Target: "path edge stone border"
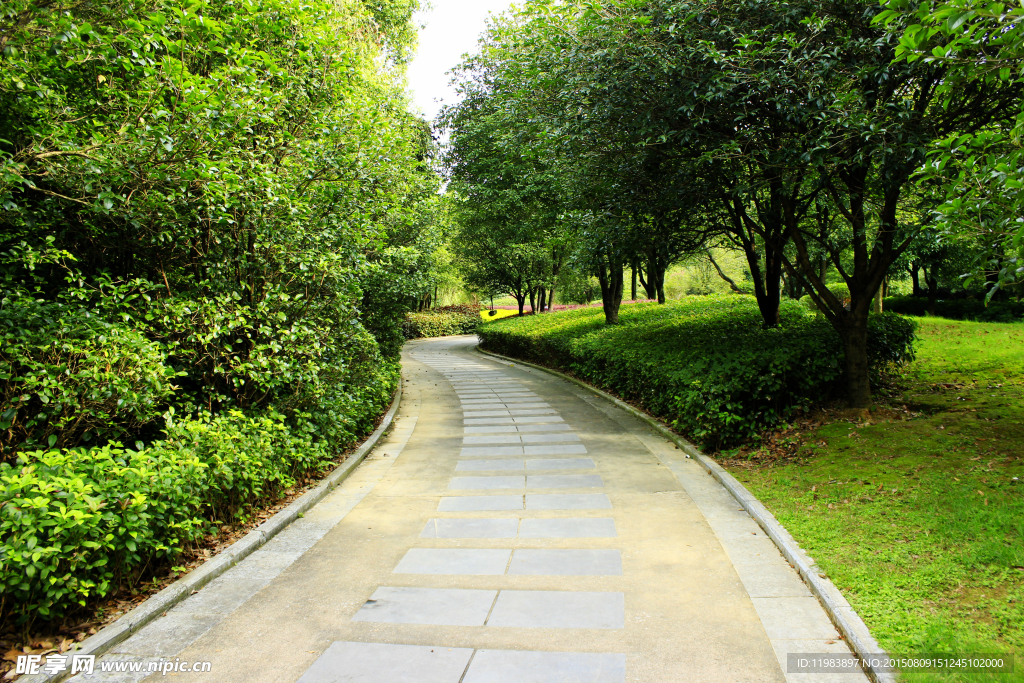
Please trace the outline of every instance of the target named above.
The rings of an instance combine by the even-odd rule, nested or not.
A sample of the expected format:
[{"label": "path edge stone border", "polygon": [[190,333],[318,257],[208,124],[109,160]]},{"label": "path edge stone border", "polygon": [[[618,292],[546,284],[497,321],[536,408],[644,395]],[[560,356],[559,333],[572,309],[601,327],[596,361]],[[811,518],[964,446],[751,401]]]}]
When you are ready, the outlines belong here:
[{"label": "path edge stone border", "polygon": [[[583,381],[556,370],[482,349],[478,344],[474,351],[507,363],[524,365],[561,378],[605,399],[651,426],[659,433],[672,441],[689,457],[694,459],[730,493],[761,527],[800,576],[820,603],[855,655],[870,660],[886,653],[870,633],[868,627],[833,583],[826,578],[816,564],[767,508],[742,484],[717,463],[682,437],[670,430],[664,423],[629,404]],[[870,662],[862,668],[874,683],[898,683],[895,674],[885,668],[871,666]]]},{"label": "path edge stone border", "polygon": [[[402,383],[400,379],[389,408],[377,429],[344,461],[340,464],[316,486],[214,557],[149,598],[114,622],[83,641],[79,648],[70,650],[65,654],[86,655],[103,655],[171,608],[221,575],[265,544],[325,497],[348,477],[376,445],[391,425],[397,412],[402,395]],[[56,683],[70,676],[70,665],[58,674],[41,673],[19,678],[26,683]]]}]

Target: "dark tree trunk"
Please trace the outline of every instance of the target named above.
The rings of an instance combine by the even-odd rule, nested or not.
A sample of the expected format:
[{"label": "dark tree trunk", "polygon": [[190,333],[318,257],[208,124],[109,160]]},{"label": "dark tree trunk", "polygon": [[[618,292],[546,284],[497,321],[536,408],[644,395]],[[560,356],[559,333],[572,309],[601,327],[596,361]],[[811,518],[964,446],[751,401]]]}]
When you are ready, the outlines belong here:
[{"label": "dark tree trunk", "polygon": [[646,273],[646,279],[643,269],[638,267],[637,270],[639,274],[640,283],[645,292],[645,298],[650,299],[655,299],[657,295],[656,285],[653,280],[650,270]]},{"label": "dark tree trunk", "polygon": [[598,277],[602,292],[602,305],[606,319],[606,324],[613,325],[618,323],[618,318],[623,292],[623,269],[621,261],[608,257],[607,262],[602,258],[598,265]]},{"label": "dark tree trunk", "polygon": [[919,262],[914,261],[909,269],[912,282],[912,295],[915,297],[919,297],[924,296],[924,291],[920,284],[919,272],[920,268]]},{"label": "dark tree trunk", "polygon": [[536,291],[532,286],[529,290],[529,300],[531,308],[531,312],[534,313],[537,311],[536,306]]},{"label": "dark tree trunk", "polygon": [[524,315],[524,311],[525,299],[526,299],[525,294],[519,294],[515,296],[518,306],[518,311],[520,316]]},{"label": "dark tree trunk", "polygon": [[927,286],[928,286],[927,295],[928,300],[927,311],[930,316],[935,316],[938,293],[938,265],[933,265],[929,268],[922,268]]},{"label": "dark tree trunk", "polygon": [[855,315],[848,316],[841,329],[841,336],[843,341],[845,358],[845,371],[847,383],[847,399],[850,408],[859,409],[866,409],[870,407],[871,395],[869,368],[867,352],[867,314]]},{"label": "dark tree trunk", "polygon": [[636,262],[634,261],[631,267],[631,300],[635,301],[637,298],[637,271]]}]

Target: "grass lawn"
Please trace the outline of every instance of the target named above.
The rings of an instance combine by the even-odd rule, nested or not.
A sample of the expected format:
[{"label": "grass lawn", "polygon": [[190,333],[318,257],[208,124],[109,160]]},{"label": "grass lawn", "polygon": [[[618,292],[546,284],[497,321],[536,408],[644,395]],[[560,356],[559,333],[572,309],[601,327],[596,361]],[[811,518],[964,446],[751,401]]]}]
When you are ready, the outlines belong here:
[{"label": "grass lawn", "polygon": [[920,320],[917,360],[905,371],[900,387],[878,402],[898,410],[874,413],[910,417],[861,423],[840,420],[795,433],[795,455],[765,464],[737,459],[722,463],[759,497],[828,574],[862,616],[882,646],[894,654],[1013,652],[1018,659],[1013,674],[905,674],[910,681],[1024,681],[1024,492],[1024,324],[976,323],[927,318]]}]

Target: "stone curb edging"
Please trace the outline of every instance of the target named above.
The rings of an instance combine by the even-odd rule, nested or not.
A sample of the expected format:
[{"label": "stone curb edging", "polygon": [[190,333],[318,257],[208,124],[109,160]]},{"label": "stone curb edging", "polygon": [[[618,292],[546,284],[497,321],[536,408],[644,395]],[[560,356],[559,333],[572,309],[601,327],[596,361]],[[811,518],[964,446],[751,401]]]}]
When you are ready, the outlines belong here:
[{"label": "stone curb edging", "polygon": [[[213,558],[149,598],[114,622],[83,641],[77,649],[70,650],[65,654],[90,655],[99,656],[106,653],[171,608],[215,579],[266,543],[325,497],[349,476],[379,441],[393,421],[402,397],[402,384],[400,380],[390,407],[378,427],[352,454],[317,485]],[[55,683],[68,677],[71,671],[69,666],[57,674],[41,673],[20,678],[25,683]]]},{"label": "stone curb edging", "polygon": [[[822,606],[853,652],[861,657],[884,655],[884,651],[871,634],[864,622],[832,582],[825,578],[816,564],[767,508],[744,486],[717,463],[655,418],[619,399],[580,380],[550,368],[485,350],[477,346],[475,351],[508,363],[525,365],[571,382],[607,400],[648,424],[673,442],[690,457],[694,459],[730,493],[761,527],[778,548],[787,561],[794,567]],[[874,683],[897,683],[897,676],[889,670],[866,665],[863,670]]]}]

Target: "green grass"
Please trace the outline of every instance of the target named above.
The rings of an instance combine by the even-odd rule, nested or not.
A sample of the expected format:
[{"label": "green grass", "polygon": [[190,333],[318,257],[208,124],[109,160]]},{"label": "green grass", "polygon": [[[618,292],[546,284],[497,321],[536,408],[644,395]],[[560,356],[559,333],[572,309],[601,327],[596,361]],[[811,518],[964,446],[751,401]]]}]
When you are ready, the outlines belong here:
[{"label": "green grass", "polygon": [[[894,653],[1024,653],[1024,478],[1024,325],[962,322],[928,318],[920,320],[917,360],[905,370],[903,385],[887,400],[911,408],[911,419],[859,424],[843,421],[822,425],[805,434],[796,458],[760,468],[747,468],[734,461],[730,469],[758,496],[820,565],[860,613],[882,646]],[[910,681],[1024,681],[1024,666],[1012,674],[906,674]]]}]

